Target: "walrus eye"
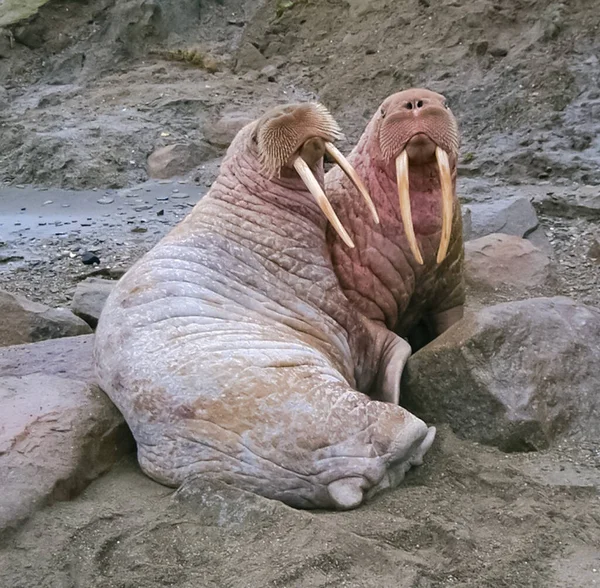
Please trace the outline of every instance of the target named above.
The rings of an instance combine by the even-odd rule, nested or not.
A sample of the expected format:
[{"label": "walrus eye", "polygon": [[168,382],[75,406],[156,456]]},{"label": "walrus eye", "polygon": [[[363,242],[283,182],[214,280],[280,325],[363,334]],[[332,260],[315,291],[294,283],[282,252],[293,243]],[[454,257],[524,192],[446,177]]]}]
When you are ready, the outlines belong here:
[{"label": "walrus eye", "polygon": [[381,114],[381,118],[385,118],[386,114],[386,112],[382,107],[380,113]]},{"label": "walrus eye", "polygon": [[444,108],[449,109],[449,105],[447,100],[445,101],[444,102]]}]

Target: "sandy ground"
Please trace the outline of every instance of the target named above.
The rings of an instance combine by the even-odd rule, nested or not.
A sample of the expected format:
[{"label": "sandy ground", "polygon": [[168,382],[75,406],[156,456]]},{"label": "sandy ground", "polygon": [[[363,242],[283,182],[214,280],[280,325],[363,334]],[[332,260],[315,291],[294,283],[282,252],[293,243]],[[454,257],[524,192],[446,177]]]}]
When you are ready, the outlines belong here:
[{"label": "sandy ground", "polygon": [[341,513],[295,511],[283,505],[228,488],[205,486],[174,496],[172,491],[150,481],[139,471],[133,455],[70,503],[59,503],[38,513],[18,534],[4,539],[0,555],[3,585],[14,588],[87,586],[91,588],[216,587],[240,588],[340,586],[374,588],[393,586],[404,588],[460,587],[465,588],[590,588],[600,584],[600,498],[598,494],[600,456],[596,447],[562,448],[548,454],[507,454],[458,440],[444,428],[424,466],[410,472],[402,487],[384,494],[356,511]]}]

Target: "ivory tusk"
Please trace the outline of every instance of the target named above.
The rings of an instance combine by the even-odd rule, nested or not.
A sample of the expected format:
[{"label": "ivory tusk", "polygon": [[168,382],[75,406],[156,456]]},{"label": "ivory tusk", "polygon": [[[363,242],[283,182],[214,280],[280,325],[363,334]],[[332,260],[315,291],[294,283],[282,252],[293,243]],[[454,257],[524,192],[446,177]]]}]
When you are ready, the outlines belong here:
[{"label": "ivory tusk", "polygon": [[295,169],[314,198],[321,210],[344,242],[349,247],[354,249],[355,245],[335,213],[323,190],[306,162],[302,158],[297,156],[293,164]]},{"label": "ivory tusk", "polygon": [[416,238],[412,221],[412,217],[409,191],[408,156],[405,150],[396,158],[396,164],[397,186],[399,198],[401,218],[403,223],[405,233],[412,253],[418,263],[423,266],[423,260]]},{"label": "ivory tusk", "polygon": [[366,188],[355,169],[352,166],[339,150],[330,142],[325,141],[325,146],[326,150],[340,167],[363,197],[371,213],[376,224],[380,222],[376,208]]},{"label": "ivory tusk", "polygon": [[442,195],[442,226],[441,237],[436,260],[439,265],[446,257],[449,245],[452,227],[453,209],[453,200],[451,174],[449,161],[447,153],[439,147],[436,147],[436,157],[438,165]]}]

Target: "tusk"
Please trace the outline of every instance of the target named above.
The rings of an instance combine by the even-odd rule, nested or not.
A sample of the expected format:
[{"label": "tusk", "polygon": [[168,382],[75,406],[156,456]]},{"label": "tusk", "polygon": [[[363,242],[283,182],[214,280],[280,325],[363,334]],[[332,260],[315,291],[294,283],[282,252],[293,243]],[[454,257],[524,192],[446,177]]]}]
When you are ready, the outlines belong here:
[{"label": "tusk", "polygon": [[412,253],[418,263],[422,265],[423,261],[415,235],[413,226],[409,190],[408,161],[408,156],[405,150],[396,159],[397,188],[399,197],[401,217],[408,242]]},{"label": "tusk", "polygon": [[325,146],[326,150],[352,182],[356,188],[362,195],[371,213],[376,224],[380,222],[376,208],[367,190],[356,171],[339,150],[330,142],[325,141]]},{"label": "tusk", "polygon": [[452,227],[453,211],[453,198],[450,167],[448,155],[442,148],[436,146],[436,157],[438,165],[442,195],[442,227],[440,243],[437,255],[437,264],[441,263],[446,257],[449,245]]},{"label": "tusk", "polygon": [[354,248],[355,246],[352,240],[335,213],[323,190],[306,162],[298,155],[293,164],[295,169],[303,181],[310,193],[312,194],[321,210],[327,218],[340,237],[349,248]]}]

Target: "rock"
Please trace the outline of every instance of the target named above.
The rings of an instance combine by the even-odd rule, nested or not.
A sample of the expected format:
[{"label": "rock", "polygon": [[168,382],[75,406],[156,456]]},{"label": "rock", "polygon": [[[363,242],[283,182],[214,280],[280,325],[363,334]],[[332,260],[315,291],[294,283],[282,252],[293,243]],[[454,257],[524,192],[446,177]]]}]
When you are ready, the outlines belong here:
[{"label": "rock", "polygon": [[70,337],[2,348],[0,352],[0,375],[19,377],[42,372],[49,375],[55,375],[66,378],[90,382],[96,381],[91,360],[94,335],[90,334],[74,337]]},{"label": "rock", "polygon": [[[0,86],[0,111],[8,107],[9,101],[8,91],[2,86]],[[1,59],[1,54],[0,57]]]},{"label": "rock", "polygon": [[90,252],[85,252],[81,254],[81,260],[83,264],[88,265],[100,264],[100,260],[94,253]]},{"label": "rock", "polygon": [[179,143],[160,148],[153,152],[148,159],[148,173],[150,177],[160,179],[166,179],[183,174],[193,169],[210,157],[206,149],[194,143]]},{"label": "rock", "polygon": [[207,141],[212,145],[219,148],[227,148],[236,135],[246,124],[250,123],[253,119],[245,113],[241,112],[231,112],[224,115],[218,120],[212,124],[207,125],[204,130],[204,134]]},{"label": "rock", "polygon": [[67,309],[54,309],[44,305],[30,301],[23,297],[0,290],[0,347],[63,337],[69,337],[91,333],[90,326]]},{"label": "rock", "polygon": [[531,288],[543,285],[550,278],[550,260],[544,253],[532,245],[529,241],[513,235],[493,234],[465,243],[465,278],[467,285],[477,289],[489,290],[504,289],[526,291]]},{"label": "rock", "polygon": [[252,44],[247,42],[243,44],[238,53],[235,69],[235,73],[242,73],[250,71],[262,70],[266,66],[268,65],[268,61],[256,47]]},{"label": "rock", "polygon": [[0,2],[0,27],[7,27],[24,20],[32,16],[38,11],[40,7],[47,3],[50,0],[20,0],[16,2]]},{"label": "rock", "polygon": [[563,438],[598,441],[600,437],[600,311],[564,297],[532,299],[501,304],[470,313],[462,320],[410,358],[404,377],[401,402],[428,423],[447,422],[460,437],[495,446],[508,451],[544,448]]},{"label": "rock", "polygon": [[93,328],[97,327],[98,320],[105,303],[116,282],[115,281],[92,277],[85,280],[77,285],[71,304],[71,309],[73,313],[83,319]]},{"label": "rock", "polygon": [[526,237],[538,227],[539,223],[535,209],[530,201],[524,197],[495,200],[489,203],[473,203],[464,207],[470,210],[471,216],[471,240],[495,233],[500,233],[522,237]]},{"label": "rock", "polygon": [[536,205],[539,210],[546,214],[560,216],[567,218],[576,218],[581,217],[596,220],[600,219],[600,186],[593,186],[585,185],[580,187],[574,192],[549,193],[544,197],[536,201]]},{"label": "rock", "polygon": [[[58,500],[69,500],[83,490],[89,483],[111,467],[115,462],[134,448],[133,440],[121,414],[102,391],[88,378],[92,372],[92,339],[89,337],[62,339],[60,354],[52,353],[48,342],[5,348],[0,354],[0,466],[2,489],[0,496],[0,535],[8,529],[14,528],[25,520],[37,509]],[[73,372],[87,377],[83,380],[72,377]],[[83,361],[85,367],[71,365]]]},{"label": "rock", "polygon": [[463,205],[461,208],[462,217],[463,233],[463,237],[464,241],[469,241],[472,237],[472,216],[471,209],[467,206]]},{"label": "rock", "polygon": [[600,261],[600,241],[596,238],[594,238],[589,248],[588,253],[588,257],[596,261]]}]

